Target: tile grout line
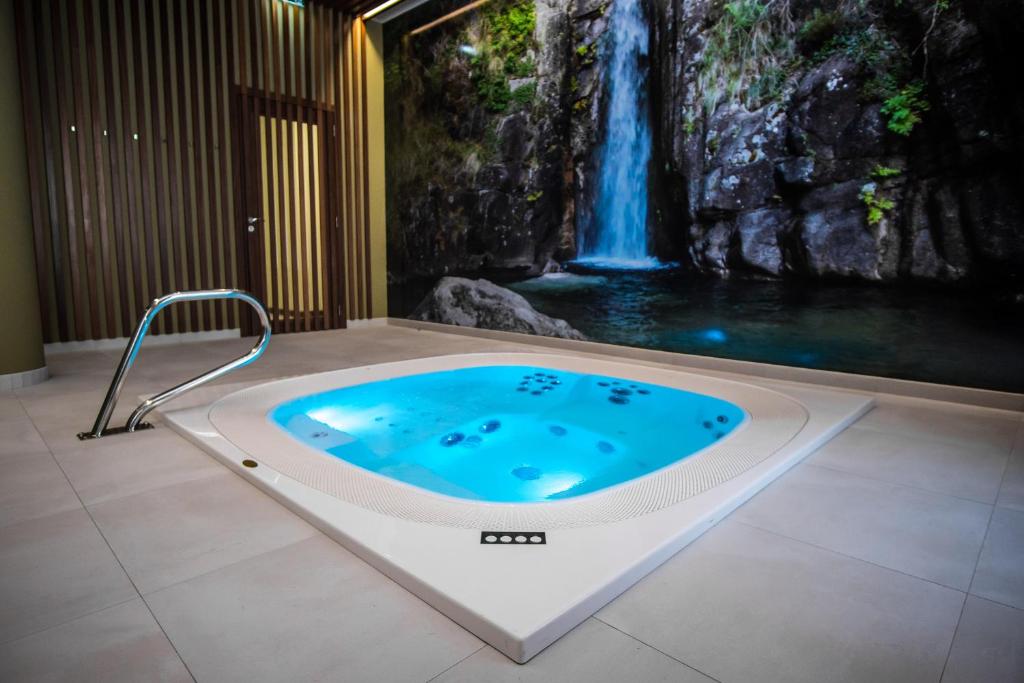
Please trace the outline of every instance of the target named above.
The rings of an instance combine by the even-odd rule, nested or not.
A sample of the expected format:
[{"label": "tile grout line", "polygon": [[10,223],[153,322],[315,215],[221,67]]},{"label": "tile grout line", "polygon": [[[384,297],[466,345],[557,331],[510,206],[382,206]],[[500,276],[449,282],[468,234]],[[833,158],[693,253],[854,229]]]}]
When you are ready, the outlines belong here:
[{"label": "tile grout line", "polygon": [[[193,682],[197,680],[191,669],[168,634],[134,581],[126,569],[104,533],[97,523],[91,512],[82,500],[77,490],[53,452],[48,446],[50,457],[61,472],[85,512],[126,578],[156,624]],[[29,419],[40,438],[46,443],[34,420],[30,416]]]},{"label": "tile grout line", "polygon": [[[140,598],[141,597],[137,595],[87,612],[58,623],[54,624],[23,634],[11,639],[0,641],[0,648],[8,646],[28,638],[34,637],[60,627],[65,626],[74,622],[126,604]],[[57,514],[65,514],[63,513],[54,513]]]},{"label": "tile grout line", "polygon": [[[972,594],[971,591],[981,557],[987,541],[996,506],[993,505],[989,515],[982,541],[977,553],[974,566],[955,629],[948,648],[942,671],[939,678],[940,683],[945,674],[960,627],[966,607],[967,601]],[[1007,469],[1009,465],[1009,457],[1004,465],[1003,473],[1000,479],[1000,488]],[[1016,438],[1022,428],[1019,426],[1014,438],[1014,443],[1016,443]],[[1011,445],[1011,457],[1013,452],[1013,445]]]},{"label": "tile grout line", "polygon": [[484,643],[472,652],[463,657],[456,662],[446,668],[429,679],[426,680],[425,683],[431,683],[436,680],[441,676],[450,671],[476,654],[489,646],[485,643]]},{"label": "tile grout line", "polygon": [[727,518],[718,523],[731,523],[741,525],[801,544],[848,559],[898,574],[902,576],[927,583],[966,595],[969,591],[941,583],[937,581],[916,575],[855,556],[805,540],[797,538],[741,520],[731,520]]},{"label": "tile grout line", "polygon": [[1018,452],[1018,445],[1021,449],[1021,455],[1024,460],[1024,414],[1022,417],[1015,435],[1006,464],[1005,464],[1002,475],[1000,479],[1000,485],[997,493],[995,505],[1000,508],[1012,510],[1017,510],[1017,508],[1010,507],[1003,505],[999,505],[999,500],[1001,496],[1003,488],[1006,482],[1007,473],[1009,472],[1011,463],[1014,461],[1014,457]]},{"label": "tile grout line", "polygon": [[196,579],[202,578],[223,570],[231,568],[237,565],[257,559],[267,554],[279,552],[293,546],[313,540],[320,537],[325,538],[344,550],[350,553],[362,562],[366,563],[346,547],[335,541],[315,527],[313,527],[315,534],[304,538],[289,542],[278,547],[267,550],[252,556],[242,558],[175,582],[145,593],[140,593],[141,597],[152,596]]},{"label": "tile grout line", "polygon": [[945,492],[905,483],[880,478],[830,465],[821,464],[814,461],[810,458],[797,465],[802,465],[814,467],[892,486],[914,490],[926,493],[950,498],[961,501],[990,507],[995,505],[995,499],[991,502],[960,496]]},{"label": "tile grout line", "polygon": [[605,621],[595,614],[590,617],[632,640],[641,644],[655,651],[689,669],[717,683],[721,683],[720,680],[672,655],[645,641]]}]

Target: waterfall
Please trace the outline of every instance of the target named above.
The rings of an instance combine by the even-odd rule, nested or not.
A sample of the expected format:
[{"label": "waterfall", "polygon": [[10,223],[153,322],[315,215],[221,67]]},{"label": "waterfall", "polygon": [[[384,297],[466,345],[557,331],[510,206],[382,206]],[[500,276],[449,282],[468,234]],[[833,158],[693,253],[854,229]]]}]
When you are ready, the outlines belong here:
[{"label": "waterfall", "polygon": [[648,168],[651,156],[651,139],[646,62],[649,46],[649,34],[639,0],[615,0],[608,29],[613,44],[607,74],[608,101],[603,144],[600,150],[594,213],[594,225],[590,235],[580,234],[579,261],[601,266],[627,268],[647,268],[661,265],[649,253],[647,243]]}]

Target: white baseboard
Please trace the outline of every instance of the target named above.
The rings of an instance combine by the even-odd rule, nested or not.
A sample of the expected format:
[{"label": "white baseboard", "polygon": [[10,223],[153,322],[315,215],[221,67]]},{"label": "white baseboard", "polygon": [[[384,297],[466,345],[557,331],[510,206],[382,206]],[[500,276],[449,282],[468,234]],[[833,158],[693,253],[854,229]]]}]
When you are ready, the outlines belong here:
[{"label": "white baseboard", "polygon": [[351,329],[370,327],[384,326],[388,324],[388,318],[384,317],[379,317],[375,318],[346,320],[346,328]]},{"label": "white baseboard", "polygon": [[43,367],[31,370],[20,372],[4,374],[0,375],[0,391],[8,391],[21,388],[28,387],[38,384],[49,378],[48,367],[44,365]]},{"label": "white baseboard", "polygon": [[[143,346],[159,346],[240,338],[240,328],[197,332],[162,334],[148,334],[143,341]],[[124,350],[129,340],[126,336],[117,338],[52,343],[44,345],[44,351],[47,355],[81,351]]]}]

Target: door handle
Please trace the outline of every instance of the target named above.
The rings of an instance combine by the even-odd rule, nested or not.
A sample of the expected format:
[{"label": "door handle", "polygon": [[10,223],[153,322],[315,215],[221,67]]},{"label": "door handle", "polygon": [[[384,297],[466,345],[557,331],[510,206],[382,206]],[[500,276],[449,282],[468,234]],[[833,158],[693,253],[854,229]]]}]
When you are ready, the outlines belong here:
[{"label": "door handle", "polygon": [[247,221],[247,229],[249,233],[254,233],[256,228],[255,227],[261,219],[260,217],[248,217],[246,223]]}]

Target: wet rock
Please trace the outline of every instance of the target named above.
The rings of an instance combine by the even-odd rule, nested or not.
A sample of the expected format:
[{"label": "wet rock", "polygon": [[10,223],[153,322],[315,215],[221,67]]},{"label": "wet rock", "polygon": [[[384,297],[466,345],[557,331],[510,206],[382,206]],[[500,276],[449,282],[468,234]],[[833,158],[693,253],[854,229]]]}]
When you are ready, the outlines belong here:
[{"label": "wet rock", "polygon": [[563,272],[563,268],[558,262],[552,259],[548,259],[541,269],[539,274],[545,274],[558,273]]},{"label": "wet rock", "polygon": [[772,163],[765,159],[742,167],[715,168],[705,177],[702,201],[702,210],[706,213],[746,210],[764,206],[775,193]]},{"label": "wet rock", "polygon": [[742,214],[737,218],[736,227],[740,244],[739,252],[744,264],[752,269],[779,276],[783,269],[783,254],[779,238],[788,230],[792,217],[788,209],[763,209]]},{"label": "wet rock", "polygon": [[473,280],[456,277],[444,277],[426,296],[410,317],[411,319],[463,326],[534,334],[571,339],[584,339],[583,335],[563,320],[550,317],[538,312],[521,295],[483,279]]},{"label": "wet rock", "polygon": [[532,141],[526,114],[518,113],[503,118],[498,124],[497,133],[499,148],[504,161],[519,164],[532,152]]},{"label": "wet rock", "polygon": [[774,166],[773,159],[781,155],[783,147],[782,133],[785,116],[774,107],[751,113],[731,109],[721,110],[712,121],[709,136],[709,154],[697,211],[704,216],[722,212],[753,210],[766,205],[776,193]]},{"label": "wet rock", "polygon": [[815,159],[811,156],[800,156],[802,157],[785,158],[776,162],[776,169],[783,183],[791,186],[808,187],[813,184],[815,165]]},{"label": "wet rock", "polygon": [[831,276],[852,277],[878,281],[895,277],[898,271],[899,235],[893,228],[889,219],[885,217],[875,225],[869,225],[866,219],[866,210],[860,196],[862,186],[857,180],[816,189],[807,195],[800,206],[806,211],[800,222],[799,232],[810,273],[817,276]]},{"label": "wet rock", "polygon": [[725,275],[729,272],[729,252],[735,230],[734,224],[727,221],[720,221],[712,225],[710,229],[703,231],[700,226],[695,225],[691,233],[692,243],[690,253],[691,259],[703,269]]}]

